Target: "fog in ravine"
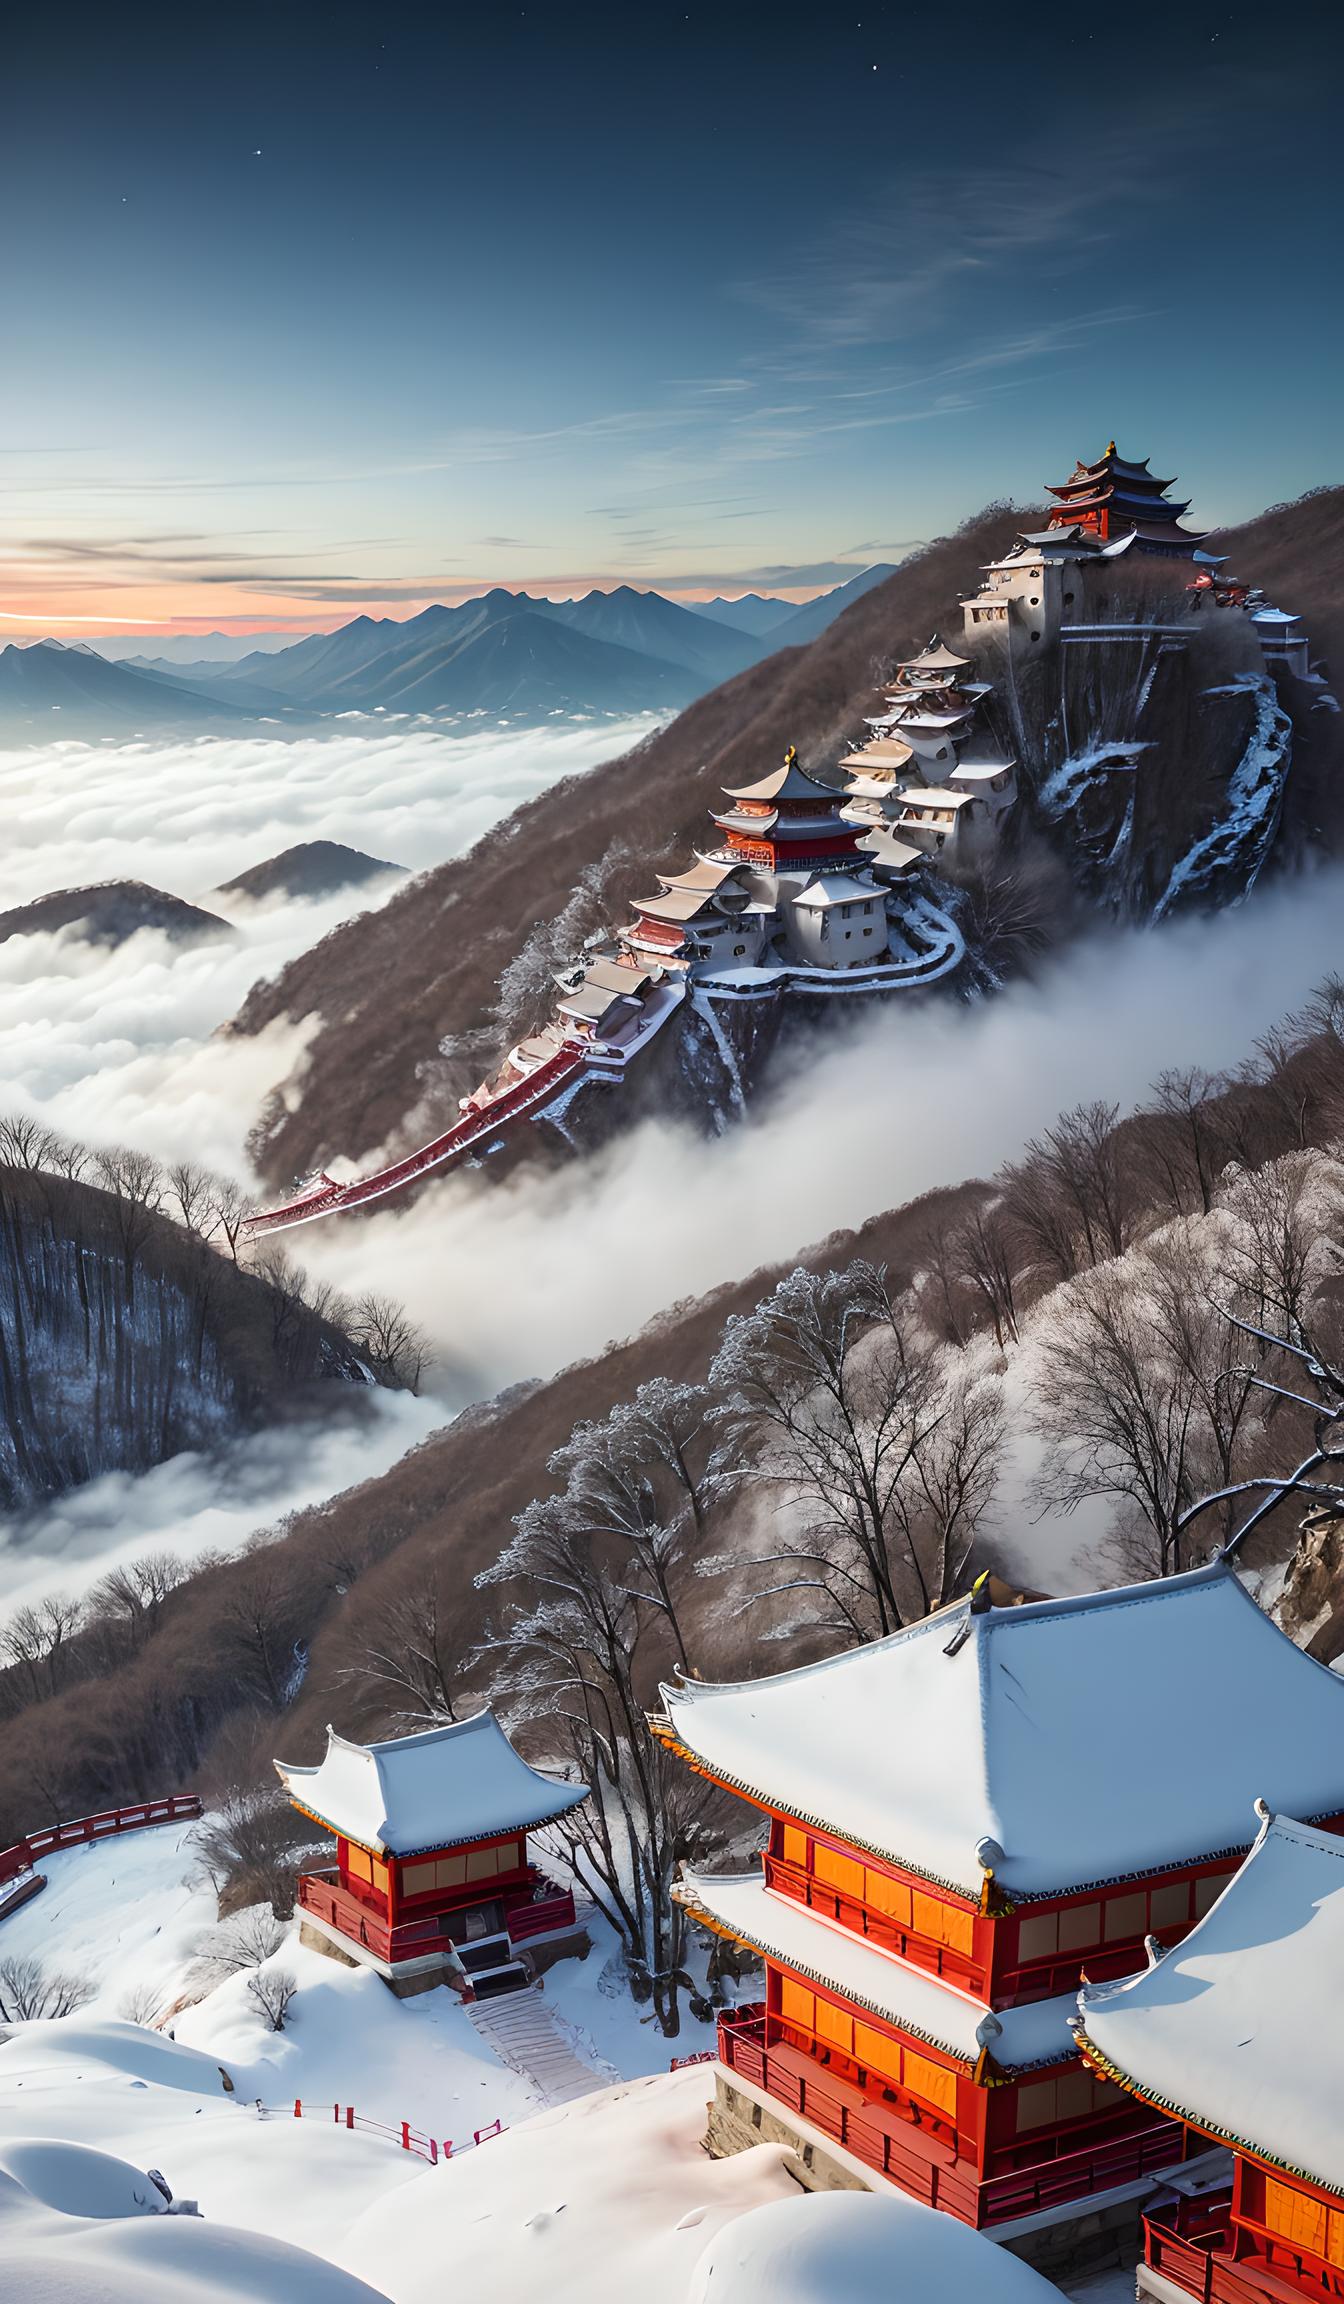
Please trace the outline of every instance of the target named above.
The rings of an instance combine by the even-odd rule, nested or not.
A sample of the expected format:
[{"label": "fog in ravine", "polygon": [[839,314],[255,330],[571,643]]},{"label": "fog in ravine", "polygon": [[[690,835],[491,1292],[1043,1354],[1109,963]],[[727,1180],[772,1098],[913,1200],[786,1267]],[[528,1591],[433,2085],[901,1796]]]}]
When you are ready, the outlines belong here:
[{"label": "fog in ravine", "polygon": [[[180,1459],[141,1480],[116,1479],[0,1529],[0,1590],[87,1579],[125,1552],[163,1542],[188,1554],[238,1543],[287,1512],[377,1471],[467,1402],[602,1350],[667,1307],[940,1185],[991,1172],[1068,1105],[1099,1097],[1129,1109],[1167,1066],[1231,1067],[1344,956],[1344,872],[1333,868],[1263,889],[1227,913],[1151,930],[1099,934],[1043,963],[1036,978],[986,1002],[898,1001],[809,1037],[804,1053],[780,1060],[748,1120],[717,1138],[647,1122],[590,1159],[555,1168],[451,1176],[369,1219],[337,1219],[288,1234],[286,1246],[312,1273],[353,1292],[374,1288],[399,1296],[432,1337],[426,1399],[335,1422],[328,1438],[299,1427],[236,1443],[224,1487],[210,1462]],[[133,875],[191,896],[297,838],[319,833],[418,866],[459,851],[534,789],[610,754],[635,731],[585,728],[449,739],[422,730],[294,743],[108,748],[72,767],[72,752],[0,759],[11,836],[0,891],[10,903],[67,881]],[[259,976],[269,974],[368,898],[355,895],[253,913],[236,943],[184,947],[144,932],[113,953],[52,936],[0,945],[0,1048],[6,1095],[93,1144],[127,1140],[168,1159],[189,1155],[246,1176],[245,1135],[269,1088],[298,1070],[309,1023],[238,1043],[211,1037]],[[1059,1566],[1088,1532],[1051,1540]],[[54,788],[66,791],[64,852]]]}]

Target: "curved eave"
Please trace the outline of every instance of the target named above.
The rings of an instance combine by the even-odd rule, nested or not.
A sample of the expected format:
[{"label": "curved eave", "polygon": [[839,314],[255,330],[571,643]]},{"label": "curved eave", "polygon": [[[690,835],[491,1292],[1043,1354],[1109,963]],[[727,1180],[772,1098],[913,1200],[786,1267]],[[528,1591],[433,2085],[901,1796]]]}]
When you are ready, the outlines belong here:
[{"label": "curved eave", "polygon": [[1083,2024],[1074,2028],[1074,2038],[1083,2059],[1098,2075],[1120,2086],[1138,2102],[1177,2119],[1212,2141],[1252,2159],[1269,2170],[1295,2177],[1343,2202],[1340,2185],[1314,2171],[1280,2158],[1261,2144],[1223,2126],[1174,2099],[1155,2093],[1111,2060],[1088,2035]]},{"label": "curved eave", "polygon": [[[847,1987],[842,1991],[833,1977],[793,1956],[786,1957],[757,1940],[756,1936],[731,1927],[703,1905],[692,1890],[681,1884],[673,1889],[673,1897],[700,1924],[727,1941],[746,1947],[762,1960],[824,1990],[837,1994],[892,2030],[940,2051],[968,2075],[976,2070],[978,2061],[967,2056],[964,2050],[904,2019],[899,2021],[858,1989]],[[1051,2063],[1067,2062],[1073,2059],[1051,2058]],[[1014,2068],[1014,2079],[1018,2071],[1041,2067]]]},{"label": "curved eave", "polygon": [[493,1830],[431,1840],[404,1846],[394,1846],[380,1837],[371,1840],[362,1838],[297,1798],[287,1787],[289,1801],[298,1811],[325,1831],[382,1858],[404,1859],[434,1851],[481,1845],[520,1833],[526,1834],[544,1828],[586,1801],[590,1796],[589,1788],[563,1787],[564,1797],[550,1809],[526,1822],[516,1821]]}]

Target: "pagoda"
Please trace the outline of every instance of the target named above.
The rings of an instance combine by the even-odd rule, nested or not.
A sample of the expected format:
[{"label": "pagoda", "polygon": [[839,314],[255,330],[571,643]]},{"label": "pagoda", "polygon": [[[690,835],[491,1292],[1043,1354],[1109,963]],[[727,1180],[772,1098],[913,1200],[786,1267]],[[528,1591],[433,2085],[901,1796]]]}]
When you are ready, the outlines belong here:
[{"label": "pagoda", "polygon": [[993,686],[972,678],[973,662],[946,647],[936,633],[921,654],[900,664],[885,692],[884,707],[868,721],[873,737],[841,760],[849,775],[842,815],[860,830],[859,846],[882,879],[896,880],[918,867],[929,853],[952,845],[980,820],[997,823],[1015,801],[1014,761],[1003,753],[980,723],[980,708]]},{"label": "pagoda", "polygon": [[367,1744],[350,1742],[328,1727],[325,1757],[315,1766],[273,1763],[298,1812],[336,1838],[336,1865],[300,1871],[297,1897],[303,1941],[348,1963],[373,1969],[404,1997],[448,1981],[470,1999],[515,1990],[556,1959],[587,1948],[571,1892],[556,1885],[528,1860],[527,1833],[569,1812],[587,1797],[587,1790],[543,1776],[522,1761],[489,1709],[476,1716],[397,1739]]},{"label": "pagoda", "polygon": [[723,1686],[690,1681],[666,1689],[652,1731],[699,1773],[738,1794],[770,1820],[761,1869],[733,1877],[687,1873],[678,1894],[701,1924],[753,1950],[765,1965],[763,1998],[722,2017],[708,2148],[719,2155],[771,2137],[792,2143],[815,2186],[888,2183],[1004,2238],[1030,2231],[1040,2262],[1067,2256],[1084,2224],[1119,2244],[1136,2222],[1135,2198],[1188,2155],[1188,2131],[1168,2108],[1143,2102],[1081,2062],[1071,2031],[1079,1982],[1131,1973],[1150,1934],[1178,1943],[1212,1906],[1246,1847],[1251,1798],[1259,1785],[1321,1823],[1344,1829],[1344,1683],[1292,1645],[1222,1563],[1138,1587],[997,1608],[986,1590],[882,1640],[779,1676]]},{"label": "pagoda", "polygon": [[781,767],[746,787],[726,788],[726,797],[735,804],[728,812],[713,814],[713,821],[726,837],[718,859],[726,864],[748,863],[771,871],[801,873],[854,861],[856,834],[841,818],[839,792],[802,769],[791,744]]},{"label": "pagoda", "polygon": [[1175,483],[1150,474],[1147,458],[1139,464],[1120,458],[1113,439],[1100,459],[1090,465],[1079,461],[1066,482],[1048,485],[1048,493],[1058,500],[1048,522],[1051,529],[1078,529],[1105,544],[1129,537],[1138,551],[1173,557],[1191,557],[1204,540],[1202,534],[1181,527],[1180,516],[1189,509],[1189,501],[1171,502],[1166,492]]},{"label": "pagoda", "polygon": [[1152,1940],[1146,1970],[1117,1984],[1088,1986],[1080,1995],[1076,2035],[1088,2066],[1150,2110],[1178,2118],[1199,2139],[1232,2148],[1231,2181],[1193,2186],[1177,2181],[1148,2204],[1137,2295],[1168,2303],[1188,2295],[1213,2304],[1288,2304],[1291,2298],[1344,2298],[1344,2102],[1336,2068],[1334,2020],[1344,1956],[1344,1849],[1333,1835],[1273,1814],[1259,1801],[1260,1831],[1250,1854],[1200,1925],[1174,1950]]}]

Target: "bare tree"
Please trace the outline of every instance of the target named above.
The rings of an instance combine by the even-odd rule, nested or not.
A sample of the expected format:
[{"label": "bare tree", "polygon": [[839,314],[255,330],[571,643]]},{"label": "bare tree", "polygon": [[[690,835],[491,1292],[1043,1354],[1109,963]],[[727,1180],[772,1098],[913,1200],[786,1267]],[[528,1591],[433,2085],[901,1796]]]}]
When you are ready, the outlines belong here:
[{"label": "bare tree", "polygon": [[288,1969],[265,1968],[255,1971],[248,1979],[248,1991],[264,2015],[271,2030],[276,2033],[284,2032],[286,2019],[298,1989],[296,1976]]},{"label": "bare tree", "polygon": [[679,1663],[686,1660],[686,1642],[678,1615],[674,1588],[687,1555],[703,1549],[708,1510],[724,1484],[724,1450],[713,1419],[714,1399],[705,1387],[658,1377],[641,1386],[631,1402],[619,1404],[600,1422],[581,1422],[548,1462],[551,1474],[566,1481],[565,1507],[593,1538],[614,1540],[639,1595],[664,1615]]},{"label": "bare tree", "polygon": [[996,1342],[1001,1350],[1008,1341],[1018,1341],[1018,1318],[1016,1298],[1015,1239],[1002,1202],[977,1208],[955,1236],[951,1251],[966,1281],[992,1322]]},{"label": "bare tree", "polygon": [[123,1652],[133,1653],[140,1650],[158,1628],[167,1599],[185,1579],[188,1570],[178,1556],[167,1550],[157,1550],[109,1571],[91,1590],[87,1602],[90,1614],[120,1632]]},{"label": "bare tree", "polygon": [[219,1224],[216,1181],[207,1170],[192,1161],[184,1159],[173,1164],[166,1173],[166,1196],[187,1230],[208,1241]]},{"label": "bare tree", "polygon": [[70,1644],[84,1619],[84,1602],[61,1594],[50,1594],[35,1602],[21,1605],[0,1631],[0,1656],[23,1675],[34,1703],[55,1693],[66,1683]]},{"label": "bare tree", "polygon": [[373,1694],[391,1710],[395,1724],[417,1726],[456,1718],[464,1671],[474,1645],[466,1632],[460,1594],[452,1587],[447,1570],[437,1563],[403,1587],[392,1590],[363,1622],[355,1655],[337,1673],[343,1683]]},{"label": "bare tree", "polygon": [[427,1335],[393,1299],[370,1291],[354,1300],[349,1313],[349,1333],[357,1349],[367,1358],[381,1382],[416,1394],[425,1368],[431,1356]]},{"label": "bare tree", "polygon": [[91,1980],[48,1968],[37,1959],[12,1956],[0,1962],[0,2021],[15,2023],[65,2017],[91,2000],[96,1988]]},{"label": "bare tree", "polygon": [[[883,1271],[860,1259],[843,1272],[794,1271],[752,1311],[729,1320],[709,1380],[725,1395],[724,1424],[729,1450],[744,1477],[767,1482],[803,1519],[803,1532],[766,1556],[765,1566],[783,1568],[788,1580],[756,1595],[765,1599],[790,1588],[823,1596],[829,1623],[854,1640],[887,1633],[950,1599],[967,1565],[976,1526],[969,1499],[980,1492],[978,1480],[968,1480],[957,1557],[939,1539],[928,1547],[914,1532],[927,1528],[914,1503],[923,1490],[943,1483],[927,1454],[950,1411],[948,1365],[919,1329],[908,1301],[893,1301]],[[986,1430],[977,1414],[972,1445],[992,1457]]]},{"label": "bare tree", "polygon": [[245,1225],[251,1210],[250,1201],[233,1179],[215,1177],[212,1181],[209,1214],[212,1236],[217,1233],[223,1240],[234,1262],[238,1261]]},{"label": "bare tree", "polygon": [[656,2018],[668,2037],[679,2031],[686,1921],[671,1893],[680,1859],[707,1847],[703,1818],[711,1803],[700,1781],[674,1765],[650,1733],[637,1681],[667,1661],[666,1615],[625,1581],[611,1541],[596,1533],[566,1495],[534,1501],[515,1520],[513,1538],[495,1565],[477,1578],[478,1584],[515,1583],[527,1594],[484,1645],[498,1660],[500,1684],[521,1719],[541,1722],[593,1794],[556,1835],[623,1941],[636,1989],[651,1997]]}]

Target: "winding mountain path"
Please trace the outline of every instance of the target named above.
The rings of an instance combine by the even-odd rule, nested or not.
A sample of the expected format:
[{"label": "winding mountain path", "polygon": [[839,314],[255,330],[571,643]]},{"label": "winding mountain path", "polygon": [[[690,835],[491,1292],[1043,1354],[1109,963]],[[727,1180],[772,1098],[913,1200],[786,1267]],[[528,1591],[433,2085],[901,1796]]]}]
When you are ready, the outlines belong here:
[{"label": "winding mountain path", "polygon": [[578,2054],[571,2030],[563,2026],[537,1986],[467,2005],[467,2013],[481,2040],[505,2065],[535,2086],[547,2106],[558,2106],[617,2082],[621,2075],[594,2052],[591,2060]]}]

